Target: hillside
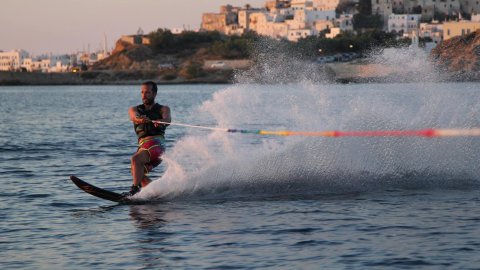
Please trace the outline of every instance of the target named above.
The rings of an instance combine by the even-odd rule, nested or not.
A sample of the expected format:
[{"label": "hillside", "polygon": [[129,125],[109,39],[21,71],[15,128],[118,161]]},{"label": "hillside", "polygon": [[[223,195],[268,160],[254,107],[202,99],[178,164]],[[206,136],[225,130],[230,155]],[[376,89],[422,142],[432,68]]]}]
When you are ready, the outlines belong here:
[{"label": "hillside", "polygon": [[434,61],[437,67],[453,80],[480,80],[480,29],[474,32],[464,36],[455,37],[451,39],[444,41],[431,51],[431,59]]},{"label": "hillside", "polygon": [[90,79],[117,80],[140,80],[151,79],[159,82],[172,83],[227,83],[232,81],[233,70],[226,68],[206,68],[204,64],[211,60],[230,59],[235,60],[248,58],[246,52],[246,45],[238,46],[239,38],[230,38],[223,40],[218,34],[204,33],[173,35],[169,32],[161,30],[148,35],[152,41],[150,45],[133,44],[118,40],[111,56],[96,63],[86,72],[81,75]]},{"label": "hillside", "polygon": [[149,47],[141,45],[135,45],[124,42],[120,40],[116,44],[115,48],[112,52],[111,56],[107,58],[97,62],[91,67],[91,70],[111,70],[113,71],[130,70],[153,69],[154,67],[152,62],[147,60],[153,59],[153,52]]}]

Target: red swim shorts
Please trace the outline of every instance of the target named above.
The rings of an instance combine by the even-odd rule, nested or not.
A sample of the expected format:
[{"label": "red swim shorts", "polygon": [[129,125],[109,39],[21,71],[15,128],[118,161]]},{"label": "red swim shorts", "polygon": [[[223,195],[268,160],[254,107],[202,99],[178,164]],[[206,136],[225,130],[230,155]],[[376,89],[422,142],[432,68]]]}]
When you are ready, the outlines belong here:
[{"label": "red swim shorts", "polygon": [[144,150],[148,152],[150,158],[149,162],[145,164],[145,173],[147,173],[151,171],[162,162],[161,156],[162,156],[165,151],[164,142],[163,138],[160,138],[156,137],[158,138],[153,138],[145,140],[141,140],[139,143],[139,147],[137,151],[142,151]]}]

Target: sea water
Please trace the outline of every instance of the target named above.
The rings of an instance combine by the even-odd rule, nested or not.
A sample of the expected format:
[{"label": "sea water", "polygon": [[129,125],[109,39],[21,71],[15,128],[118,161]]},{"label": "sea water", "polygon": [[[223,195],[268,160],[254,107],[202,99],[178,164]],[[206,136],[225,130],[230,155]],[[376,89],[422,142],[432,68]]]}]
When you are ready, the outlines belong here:
[{"label": "sea water", "polygon": [[[131,183],[130,157],[136,150],[136,138],[127,112],[129,107],[140,103],[140,85],[127,86],[34,86],[0,87],[0,260],[2,269],[199,269],[203,268],[262,269],[478,269],[480,264],[480,138],[365,137],[361,138],[287,137],[232,133],[171,125],[167,130],[164,161],[150,176],[156,180],[136,197],[142,204],[120,205],[94,197],[81,191],[68,180],[69,175],[75,175],[95,185],[117,192],[127,191]],[[217,128],[308,131],[340,130],[345,131],[440,128],[465,128],[480,127],[480,88],[478,83],[419,83],[404,84],[367,84],[337,85],[318,83],[160,86],[156,101],[171,107],[173,122]]]}]

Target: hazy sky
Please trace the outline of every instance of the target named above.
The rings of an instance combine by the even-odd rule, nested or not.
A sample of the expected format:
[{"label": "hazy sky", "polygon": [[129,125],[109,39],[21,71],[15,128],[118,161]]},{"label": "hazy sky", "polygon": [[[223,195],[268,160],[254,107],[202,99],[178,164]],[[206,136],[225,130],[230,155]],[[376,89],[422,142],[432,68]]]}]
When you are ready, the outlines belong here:
[{"label": "hazy sky", "polygon": [[201,22],[202,12],[218,12],[220,5],[229,4],[236,6],[243,6],[248,3],[254,7],[263,7],[266,0],[1,0],[0,31],[0,50],[6,51],[14,49],[24,49],[33,54],[50,53],[68,53],[90,48],[91,51],[101,48],[105,34],[107,38],[108,47],[112,47],[122,34],[135,34],[140,27],[147,33],[160,28],[179,28],[183,27],[198,28]]}]

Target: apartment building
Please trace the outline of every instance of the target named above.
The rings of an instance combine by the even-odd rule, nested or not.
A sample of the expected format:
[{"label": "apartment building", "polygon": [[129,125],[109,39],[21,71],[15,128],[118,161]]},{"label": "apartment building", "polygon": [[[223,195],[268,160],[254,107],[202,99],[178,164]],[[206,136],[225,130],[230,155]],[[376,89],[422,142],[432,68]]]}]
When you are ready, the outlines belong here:
[{"label": "apartment building", "polygon": [[234,24],[238,24],[238,13],[241,9],[238,7],[234,7],[230,5],[220,6],[220,13],[203,13],[202,18],[201,28],[208,31],[215,31],[224,32],[226,27]]},{"label": "apartment building", "polygon": [[480,22],[474,21],[460,21],[456,22],[445,22],[443,25],[443,36],[444,40],[447,40],[453,37],[458,36],[463,36],[471,33],[479,29],[480,29]]},{"label": "apartment building", "polygon": [[429,23],[420,23],[419,30],[419,37],[422,38],[430,38],[430,39],[437,44],[442,40],[443,40],[443,24],[438,22],[439,21],[433,21]]},{"label": "apartment building", "polygon": [[[383,21],[387,23],[389,15],[393,13],[392,0],[371,0],[372,10],[372,14],[379,15],[380,15]],[[388,25],[384,23],[384,27]]]},{"label": "apartment building", "polygon": [[460,5],[463,12],[469,14],[480,14],[480,0],[460,0]]},{"label": "apartment building", "polygon": [[26,51],[22,50],[14,50],[12,51],[4,52],[0,51],[0,71],[17,71],[21,69],[24,59],[28,58],[28,54]]},{"label": "apartment building", "polygon": [[407,35],[405,36],[411,37],[412,30],[413,31],[417,31],[419,26],[421,15],[417,14],[390,14],[388,18],[388,31],[391,32],[402,33]]}]

